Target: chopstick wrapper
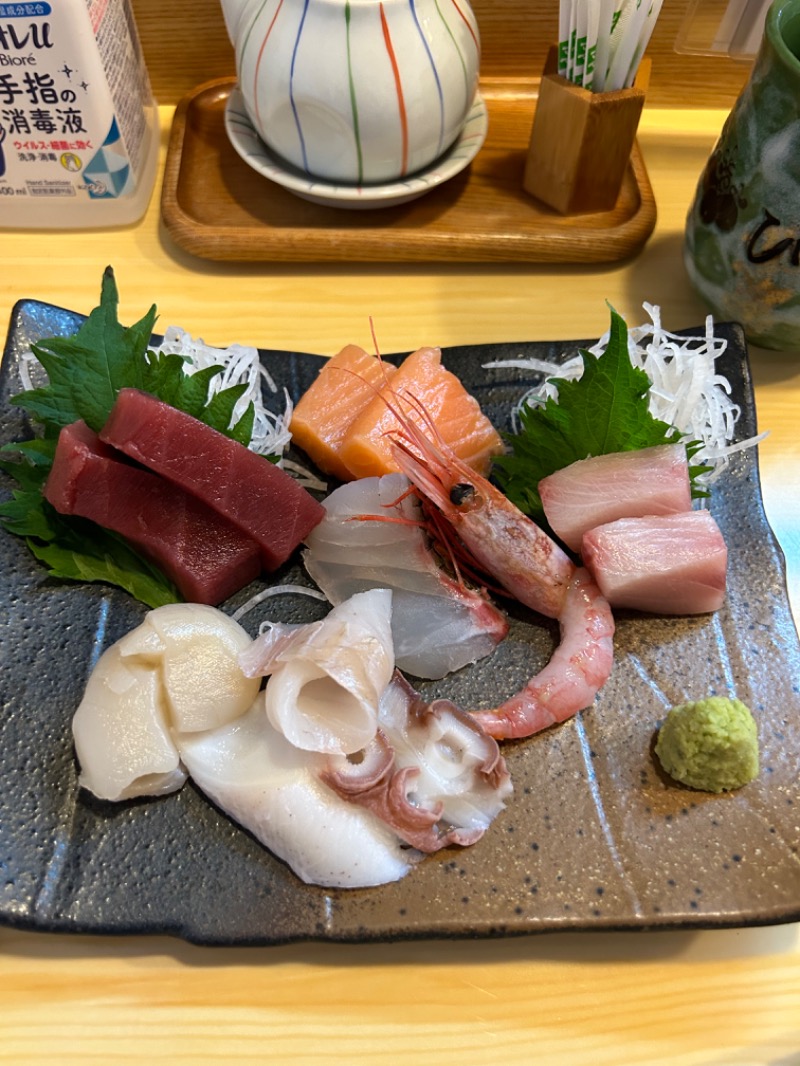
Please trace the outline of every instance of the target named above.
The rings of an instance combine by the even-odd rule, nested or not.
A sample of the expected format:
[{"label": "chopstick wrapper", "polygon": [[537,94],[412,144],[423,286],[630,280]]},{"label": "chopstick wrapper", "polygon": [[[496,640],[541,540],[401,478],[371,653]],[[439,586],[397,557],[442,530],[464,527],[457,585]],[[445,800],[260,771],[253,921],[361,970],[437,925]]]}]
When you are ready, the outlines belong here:
[{"label": "chopstick wrapper", "polygon": [[555,45],[549,52],[541,81],[522,185],[526,191],[562,214],[576,214],[612,210],[617,203],[635,139],[648,85],[651,65],[649,59],[641,59],[633,87],[595,94],[558,74],[558,49]]}]

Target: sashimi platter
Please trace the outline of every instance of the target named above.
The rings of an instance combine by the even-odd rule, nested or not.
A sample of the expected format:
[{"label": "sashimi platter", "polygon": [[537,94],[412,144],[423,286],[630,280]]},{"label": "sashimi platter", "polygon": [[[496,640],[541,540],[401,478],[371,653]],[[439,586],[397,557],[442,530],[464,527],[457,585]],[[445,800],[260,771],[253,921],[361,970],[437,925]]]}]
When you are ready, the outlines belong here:
[{"label": "sashimi platter", "polygon": [[787,598],[783,557],[765,518],[758,480],[758,433],[745,344],[738,326],[707,321],[695,330],[671,332],[654,304],[630,325],[611,308],[607,335],[580,341],[434,347],[386,355],[337,339],[328,358],[298,352],[208,347],[185,322],[155,334],[155,307],[131,327],[119,324],[117,282],[110,267],[103,275],[99,305],[87,316],[27,298],[14,308],[0,374],[2,596],[5,607],[0,710],[0,922],[21,928],[82,933],[166,933],[205,945],[499,936],[567,930],[707,928],[800,919],[800,649]]}]

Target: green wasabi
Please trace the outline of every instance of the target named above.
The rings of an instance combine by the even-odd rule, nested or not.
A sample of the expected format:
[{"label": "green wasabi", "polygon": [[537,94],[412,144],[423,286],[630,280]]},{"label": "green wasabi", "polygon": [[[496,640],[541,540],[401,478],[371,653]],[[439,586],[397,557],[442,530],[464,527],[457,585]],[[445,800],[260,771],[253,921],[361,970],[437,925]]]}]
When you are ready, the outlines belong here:
[{"label": "green wasabi", "polygon": [[659,732],[655,750],[664,770],[677,781],[699,790],[718,793],[739,788],[756,778],[759,771],[758,741],[756,723],[748,707],[737,699],[715,696],[698,701],[681,704],[671,709]]}]

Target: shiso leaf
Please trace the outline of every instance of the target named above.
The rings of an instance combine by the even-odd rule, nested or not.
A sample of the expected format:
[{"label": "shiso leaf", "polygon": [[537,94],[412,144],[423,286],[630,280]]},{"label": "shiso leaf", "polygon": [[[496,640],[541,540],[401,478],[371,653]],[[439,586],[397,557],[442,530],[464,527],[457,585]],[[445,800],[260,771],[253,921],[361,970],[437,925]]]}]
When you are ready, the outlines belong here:
[{"label": "shiso leaf", "polygon": [[105,423],[120,387],[143,388],[144,357],[156,318],[155,306],[139,321],[127,330],[117,320],[118,295],[112,269],[107,267],[103,276],[100,302],[73,336],[44,339],[33,345],[32,350],[48,375],[48,384],[22,393],[11,399],[11,403],[23,408],[37,421],[58,429],[82,418],[94,431],[99,431]]},{"label": "shiso leaf", "polygon": [[13,473],[20,487],[0,507],[4,527],[10,532],[24,538],[35,557],[45,565],[49,576],[68,580],[111,583],[124,589],[151,608],[182,600],[177,590],[161,571],[128,545],[123,538],[88,521],[59,514],[42,496],[41,487],[46,477],[46,469],[23,461],[14,464],[0,463],[3,470]]},{"label": "shiso leaf", "polygon": [[[646,373],[632,364],[628,350],[627,327],[623,318],[612,308],[609,340],[604,352],[597,357],[582,349],[583,373],[577,380],[551,379],[558,387],[558,400],[548,397],[544,404],[536,406],[523,405],[519,413],[520,432],[504,435],[512,451],[495,459],[495,475],[503,491],[523,512],[541,522],[545,519],[537,484],[545,477],[579,460],[599,455],[677,442],[683,438],[680,432],[652,415],[649,409],[648,394],[651,383]],[[689,459],[699,447],[697,442],[685,441]],[[690,476],[693,480],[705,467],[690,465]],[[707,495],[695,486],[694,495]]]},{"label": "shiso leaf", "polygon": [[84,536],[77,536],[79,523],[75,522],[68,531],[60,532],[58,538],[47,542],[30,538],[27,543],[35,557],[47,567],[48,575],[58,579],[85,582],[104,582],[122,588],[148,607],[153,608],[182,601],[178,591],[159,570],[132,549],[123,539],[112,532],[87,522]]},{"label": "shiso leaf", "polygon": [[107,266],[102,279],[100,302],[73,336],[46,338],[31,347],[47,374],[48,384],[20,393],[10,401],[27,412],[40,431],[40,436],[3,446],[2,453],[14,461],[0,460],[0,468],[17,482],[17,487],[0,506],[0,522],[8,532],[25,538],[34,556],[46,565],[51,576],[69,580],[106,582],[119,586],[152,608],[182,599],[175,587],[162,573],[119,536],[83,519],[61,515],[46,502],[41,491],[51,468],[60,429],[80,419],[97,432],[105,423],[121,388],[139,388],[192,415],[247,447],[251,443],[254,421],[253,403],[233,425],[233,409],[247,386],[235,385],[219,391],[209,400],[209,383],[223,368],[211,366],[187,375],[182,357],[148,351],[156,316],[155,305],[132,327],[123,327],[118,320],[118,293],[112,268]]}]

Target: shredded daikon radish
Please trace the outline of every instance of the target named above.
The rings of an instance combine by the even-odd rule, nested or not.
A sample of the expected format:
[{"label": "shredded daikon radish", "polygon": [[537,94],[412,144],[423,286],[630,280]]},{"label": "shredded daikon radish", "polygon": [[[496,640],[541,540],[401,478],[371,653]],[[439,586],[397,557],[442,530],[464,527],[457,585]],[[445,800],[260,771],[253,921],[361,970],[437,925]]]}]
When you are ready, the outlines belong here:
[{"label": "shredded daikon radish", "polygon": [[43,384],[42,377],[46,380],[46,376],[40,363],[31,349],[27,349],[21,353],[19,364],[19,376],[24,390],[29,391]]},{"label": "shredded daikon radish", "polygon": [[327,482],[321,479],[301,464],[287,458],[283,458],[279,464],[286,472],[292,474],[301,485],[307,489],[327,492],[328,488]]},{"label": "shredded daikon radish", "polygon": [[[702,443],[691,462],[709,466],[711,470],[695,479],[701,484],[708,484],[718,477],[733,454],[756,444],[766,437],[765,433],[734,443],[735,429],[742,410],[730,398],[731,386],[729,381],[715,369],[715,362],[727,348],[727,340],[714,335],[712,315],[707,317],[704,334],[688,337],[678,336],[663,329],[659,306],[646,303],[642,305],[652,321],[628,330],[628,346],[631,362],[646,372],[651,382],[649,406],[652,415],[678,430],[688,439]],[[556,368],[544,360],[520,358],[486,363],[485,367],[523,367],[543,375],[544,379],[522,397],[513,413],[514,432],[519,430],[519,411],[521,407],[542,405],[551,397],[557,400],[558,388],[551,376],[569,380],[579,379],[583,372],[583,358],[578,354]],[[610,339],[607,332],[596,344],[587,349],[594,356],[602,355]]]},{"label": "shredded daikon radish", "polygon": [[[275,596],[287,594],[295,594],[304,595],[319,600],[326,601],[325,595],[316,589],[294,584],[269,586],[255,594],[236,610],[232,616],[233,620],[238,621],[246,614],[267,599]],[[274,623],[263,623],[268,626]]]},{"label": "shredded daikon radish", "polygon": [[234,419],[242,415],[251,401],[254,405],[255,417],[250,449],[260,454],[280,457],[277,464],[297,479],[299,483],[309,490],[327,491],[327,484],[300,463],[286,458],[283,454],[291,440],[290,423],[293,411],[293,403],[287,390],[283,389],[284,409],[281,414],[275,414],[265,407],[262,397],[262,382],[274,394],[278,392],[278,388],[266,368],[262,365],[256,348],[234,344],[225,349],[212,348],[200,339],[192,338],[186,331],[174,326],[167,329],[162,344],[155,350],[179,355],[185,359],[187,373],[192,373],[210,366],[222,366],[224,370],[211,381],[210,394],[242,382],[248,386],[234,408]]},{"label": "shredded daikon radish", "polygon": [[255,415],[250,449],[262,455],[282,455],[291,438],[289,424],[293,408],[288,392],[284,391],[285,410],[278,415],[267,409],[262,399],[262,384],[274,394],[278,392],[276,384],[262,364],[257,348],[234,344],[225,349],[213,348],[199,338],[195,338],[179,327],[171,326],[166,330],[162,343],[153,351],[179,355],[184,359],[186,373],[190,374],[211,366],[222,366],[223,371],[212,379],[209,392],[213,395],[223,389],[240,384],[247,386],[234,409],[234,420],[240,418],[252,401]]}]

